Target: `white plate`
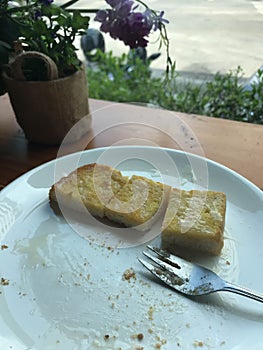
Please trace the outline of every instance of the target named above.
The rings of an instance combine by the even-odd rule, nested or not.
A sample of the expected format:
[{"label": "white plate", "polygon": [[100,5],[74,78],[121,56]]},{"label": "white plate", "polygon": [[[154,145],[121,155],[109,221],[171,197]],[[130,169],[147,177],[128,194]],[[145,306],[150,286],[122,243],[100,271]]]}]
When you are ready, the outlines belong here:
[{"label": "white plate", "polygon": [[[263,280],[261,268],[263,261],[263,194],[258,188],[234,172],[214,162],[181,152],[148,147],[126,146],[91,150],[67,156],[43,165],[27,173],[2,190],[0,194],[0,278],[8,280],[9,285],[0,285],[0,348],[16,350],[39,350],[146,349],[174,350],[179,349],[262,349],[263,304],[229,293],[219,293],[197,299],[189,299],[163,286],[150,277],[136,259],[141,256],[147,240],[154,239],[154,244],[160,244],[156,232],[131,241],[124,239],[125,243],[113,248],[115,241],[107,241],[111,230],[117,230],[104,225],[96,227],[74,226],[54,215],[48,204],[48,190],[55,180],[76,167],[86,163],[99,162],[117,167],[125,173],[142,175],[184,188],[207,188],[227,193],[227,211],[224,250],[219,258],[203,258],[198,261],[212,268],[224,278],[259,291],[263,291]],[[136,278],[124,279],[123,274],[128,269],[133,269]],[[87,241],[75,233],[86,235]],[[138,339],[138,334],[142,334],[144,339]]]}]

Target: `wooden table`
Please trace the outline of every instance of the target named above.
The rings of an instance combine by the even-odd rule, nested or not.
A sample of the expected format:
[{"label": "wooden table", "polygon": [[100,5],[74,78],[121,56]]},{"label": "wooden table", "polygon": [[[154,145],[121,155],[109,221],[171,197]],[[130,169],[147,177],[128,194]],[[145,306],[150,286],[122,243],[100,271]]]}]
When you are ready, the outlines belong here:
[{"label": "wooden table", "polygon": [[180,113],[128,104],[120,104],[91,99],[90,104],[92,116],[92,130],[78,142],[64,146],[59,151],[59,147],[38,145],[28,143],[15,119],[14,114],[7,95],[0,96],[0,162],[1,166],[0,177],[0,186],[3,187],[22,174],[42,163],[57,158],[58,149],[60,155],[67,154],[81,150],[107,146],[136,144],[137,145],[147,145],[177,149],[207,157],[236,171],[258,186],[263,190],[263,126],[189,114]]}]

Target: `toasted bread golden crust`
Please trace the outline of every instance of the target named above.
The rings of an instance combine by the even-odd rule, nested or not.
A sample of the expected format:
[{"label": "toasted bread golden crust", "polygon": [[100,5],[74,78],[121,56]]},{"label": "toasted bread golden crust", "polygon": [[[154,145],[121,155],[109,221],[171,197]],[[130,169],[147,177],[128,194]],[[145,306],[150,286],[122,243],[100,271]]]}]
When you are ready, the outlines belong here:
[{"label": "toasted bread golden crust", "polygon": [[50,205],[56,214],[63,213],[63,208],[69,209],[79,213],[90,214],[101,218],[105,217],[114,222],[143,231],[150,229],[157,219],[164,216],[161,233],[163,247],[172,252],[178,252],[178,247],[208,253],[214,255],[219,255],[222,249],[226,207],[226,197],[224,193],[211,191],[186,191],[177,189],[141,176],[134,175],[129,179],[121,174],[121,172],[109,166],[93,163],[78,168],[52,186],[49,192]]},{"label": "toasted bread golden crust", "polygon": [[214,255],[219,255],[223,246],[223,237],[225,221],[226,203],[226,196],[224,193],[211,191],[185,191],[176,189],[172,189],[168,205],[162,225],[162,242],[163,246],[171,251],[176,250],[181,247],[194,250],[208,253]]},{"label": "toasted bread golden crust", "polygon": [[75,170],[52,186],[49,193],[50,204],[54,211],[58,213],[58,207],[62,208],[64,207],[72,209],[76,211],[85,213],[88,210],[93,216],[104,217],[105,206],[110,200],[128,180],[126,177],[122,176],[121,172],[109,166],[93,163],[81,167]]},{"label": "toasted bread golden crust", "polygon": [[150,228],[153,224],[163,212],[164,207],[166,206],[170,187],[159,182],[155,182],[145,177],[133,175],[129,181],[117,194],[115,198],[113,198],[107,206],[105,212],[106,217],[113,221],[123,224],[128,227],[135,227],[137,230],[144,231]]}]

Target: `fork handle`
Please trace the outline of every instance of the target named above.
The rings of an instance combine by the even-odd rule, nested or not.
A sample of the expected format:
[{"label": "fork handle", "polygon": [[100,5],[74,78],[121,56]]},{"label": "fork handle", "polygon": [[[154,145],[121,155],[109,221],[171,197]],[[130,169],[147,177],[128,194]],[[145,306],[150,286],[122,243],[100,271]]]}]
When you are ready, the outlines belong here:
[{"label": "fork handle", "polygon": [[222,291],[226,291],[235,293],[252,299],[260,302],[263,303],[263,294],[257,293],[249,289],[227,282],[225,282],[225,284],[223,288],[222,287]]}]

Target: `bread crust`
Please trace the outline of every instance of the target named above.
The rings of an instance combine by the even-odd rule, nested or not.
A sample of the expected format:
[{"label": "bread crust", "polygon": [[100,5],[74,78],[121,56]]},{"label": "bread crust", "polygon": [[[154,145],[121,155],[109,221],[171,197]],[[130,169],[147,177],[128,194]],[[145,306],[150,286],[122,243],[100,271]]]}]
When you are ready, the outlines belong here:
[{"label": "bread crust", "polygon": [[226,196],[223,192],[207,191],[200,191],[194,190],[190,191],[186,191],[172,188],[162,227],[162,242],[163,246],[171,251],[178,251],[180,247],[207,253],[214,255],[219,255],[223,247],[224,241],[224,231],[226,207]]},{"label": "bread crust", "polygon": [[55,184],[51,188],[49,192],[49,199],[51,208],[57,213],[63,211],[63,208],[71,209],[78,212],[87,213],[87,211],[92,215],[100,218],[104,217],[105,206],[109,201],[127,181],[127,177],[122,176],[121,172],[109,166],[95,163],[91,163],[78,168],[71,172],[69,175],[62,178]]},{"label": "bread crust", "polygon": [[158,219],[162,219],[161,237],[163,247],[176,254],[180,248],[202,252],[214,255],[219,255],[223,247],[224,241],[224,231],[226,207],[226,196],[223,192],[193,190],[189,191],[177,189],[141,176],[133,175],[130,179],[117,170],[109,166],[95,163],[91,163],[74,170],[69,175],[62,178],[52,186],[49,192],[49,198],[50,206],[56,214],[70,213],[71,209],[75,212],[85,214],[89,213],[93,216],[100,218],[106,218],[116,223],[142,231],[149,230]]}]

